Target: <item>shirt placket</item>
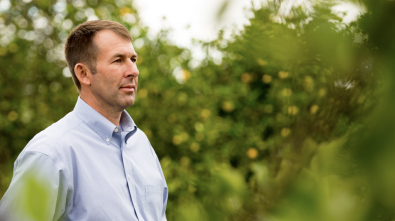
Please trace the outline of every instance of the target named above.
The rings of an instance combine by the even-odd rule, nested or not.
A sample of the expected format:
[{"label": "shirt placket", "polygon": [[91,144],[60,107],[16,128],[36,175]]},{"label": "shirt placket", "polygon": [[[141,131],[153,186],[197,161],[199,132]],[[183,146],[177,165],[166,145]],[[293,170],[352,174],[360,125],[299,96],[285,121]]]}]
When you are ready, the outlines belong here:
[{"label": "shirt placket", "polygon": [[126,153],[125,150],[127,147],[125,141],[126,132],[125,135],[123,132],[122,137],[122,147],[121,145],[122,153],[122,157],[126,178],[128,185],[129,194],[130,194],[132,201],[133,206],[135,210],[138,220],[142,220],[142,218],[137,200],[135,184],[134,180],[132,179],[133,175],[133,171],[132,164],[129,163],[126,157]]}]

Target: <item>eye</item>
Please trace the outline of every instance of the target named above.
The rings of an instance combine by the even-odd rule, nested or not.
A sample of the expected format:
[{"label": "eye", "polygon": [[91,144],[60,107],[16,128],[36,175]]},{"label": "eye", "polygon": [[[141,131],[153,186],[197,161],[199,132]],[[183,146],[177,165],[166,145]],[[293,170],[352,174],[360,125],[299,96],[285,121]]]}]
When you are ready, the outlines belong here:
[{"label": "eye", "polygon": [[131,58],[131,61],[135,63],[136,61],[137,63],[137,59],[135,58]]},{"label": "eye", "polygon": [[120,59],[118,59],[113,62],[115,63],[121,63],[123,61]]}]

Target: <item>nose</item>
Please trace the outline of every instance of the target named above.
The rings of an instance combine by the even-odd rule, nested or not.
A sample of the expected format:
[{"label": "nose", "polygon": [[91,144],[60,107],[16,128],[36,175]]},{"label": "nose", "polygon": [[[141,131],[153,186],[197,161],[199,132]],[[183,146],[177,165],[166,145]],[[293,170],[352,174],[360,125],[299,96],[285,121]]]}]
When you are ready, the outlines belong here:
[{"label": "nose", "polygon": [[139,71],[137,67],[136,63],[130,60],[128,60],[127,65],[127,69],[124,73],[124,74],[126,78],[131,77],[136,78],[134,77],[138,77],[139,73]]}]

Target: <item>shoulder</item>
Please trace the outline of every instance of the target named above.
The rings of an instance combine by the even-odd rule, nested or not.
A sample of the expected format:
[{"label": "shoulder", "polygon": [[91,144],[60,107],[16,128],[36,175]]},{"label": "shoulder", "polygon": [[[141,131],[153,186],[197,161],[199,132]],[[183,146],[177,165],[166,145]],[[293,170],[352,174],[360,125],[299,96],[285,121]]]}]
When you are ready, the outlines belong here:
[{"label": "shoulder", "polygon": [[143,140],[147,145],[146,144],[146,148],[148,148],[152,156],[157,160],[158,160],[158,158],[153,147],[152,146],[147,136],[146,135],[141,129],[137,128],[136,135],[138,138],[139,139]]},{"label": "shoulder", "polygon": [[147,136],[142,130],[137,127],[136,126],[136,131],[134,135],[132,137],[133,139],[138,140],[141,142],[143,142],[147,148],[148,148],[152,151],[154,151],[149,140]]},{"label": "shoulder", "polygon": [[39,153],[49,156],[51,156],[53,152],[53,148],[58,145],[68,141],[69,140],[69,136],[76,132],[80,126],[83,122],[72,112],[71,112],[58,121],[39,133],[35,136],[29,142],[23,150],[21,155],[32,152]]},{"label": "shoulder", "polygon": [[149,152],[152,154],[154,151],[148,138],[144,132],[140,129],[137,126],[135,130],[135,131],[129,134],[131,135],[128,137],[126,142],[129,147],[133,149],[135,149],[132,147],[139,147],[134,150],[140,151],[143,151],[147,153]]},{"label": "shoulder", "polygon": [[137,131],[136,132],[136,137],[137,135],[140,139],[144,139],[148,141],[149,143],[149,140],[145,133],[140,129],[137,127],[136,126]]},{"label": "shoulder", "polygon": [[40,171],[45,174],[56,174],[60,172],[67,174],[68,168],[65,164],[65,160],[64,156],[68,147],[74,139],[70,138],[81,132],[81,127],[85,126],[82,120],[76,116],[72,111],[61,119],[45,129],[32,138],[19,155],[14,164],[14,173],[25,173],[33,169],[37,171]]}]

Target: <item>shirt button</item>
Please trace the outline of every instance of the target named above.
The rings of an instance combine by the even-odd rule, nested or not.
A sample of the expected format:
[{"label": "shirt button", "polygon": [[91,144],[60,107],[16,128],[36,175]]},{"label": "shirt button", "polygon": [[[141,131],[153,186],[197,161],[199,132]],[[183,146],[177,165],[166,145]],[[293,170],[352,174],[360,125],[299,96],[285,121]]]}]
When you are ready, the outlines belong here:
[{"label": "shirt button", "polygon": [[106,140],[108,143],[110,141],[108,137]]},{"label": "shirt button", "polygon": [[128,179],[130,182],[131,178],[130,175],[128,175]]},{"label": "shirt button", "polygon": [[115,127],[114,132],[118,132],[118,128],[116,128]]}]

